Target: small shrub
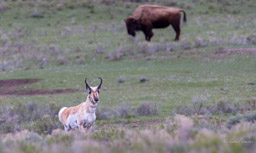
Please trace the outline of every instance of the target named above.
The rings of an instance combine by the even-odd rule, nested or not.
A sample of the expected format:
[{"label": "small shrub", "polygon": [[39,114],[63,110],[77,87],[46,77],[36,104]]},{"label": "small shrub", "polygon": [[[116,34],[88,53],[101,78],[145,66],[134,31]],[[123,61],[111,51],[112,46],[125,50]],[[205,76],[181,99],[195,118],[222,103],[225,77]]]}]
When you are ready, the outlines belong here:
[{"label": "small shrub", "polygon": [[40,120],[46,115],[48,115],[53,118],[57,113],[58,111],[59,106],[58,106],[54,103],[50,103],[49,105],[45,105],[33,102],[29,102],[23,105],[19,104],[17,104],[13,109],[13,114],[17,114],[19,116],[19,120],[22,121],[29,121]]},{"label": "small shrub", "polygon": [[174,145],[175,144],[168,146],[167,151],[173,153],[184,153],[189,152],[188,147],[184,144],[176,144]]},{"label": "small shrub", "polygon": [[211,5],[207,8],[210,10],[214,10],[215,9],[214,6]]},{"label": "small shrub", "polygon": [[7,10],[9,8],[6,3],[2,2],[1,1],[0,8],[0,12]]},{"label": "small shrub", "polygon": [[47,144],[52,145],[50,144],[58,143],[62,143],[66,145],[67,146],[69,146],[72,142],[74,139],[74,135],[70,134],[66,134],[66,133],[64,134],[61,133],[57,134],[53,134],[52,137],[51,137],[46,140]]},{"label": "small shrub", "polygon": [[[45,123],[47,127],[51,127],[51,129],[54,129],[60,126],[58,121],[54,121],[58,118],[56,116],[58,112],[60,107],[54,103],[50,103],[49,105],[41,104],[33,102],[28,102],[30,103],[22,104],[18,103],[13,106],[6,106],[1,109],[0,110],[1,121],[0,122],[0,129],[1,133],[5,133],[18,131],[22,130],[24,122],[32,122],[33,120],[32,128],[30,124],[26,124],[25,128],[29,128],[34,129],[33,127],[37,126],[42,127]],[[38,130],[41,132],[44,130]]]},{"label": "small shrub", "polygon": [[227,127],[230,128],[234,125],[241,122],[239,121],[244,117],[240,114],[237,115],[229,118],[227,122]]},{"label": "small shrub", "polygon": [[85,64],[86,62],[85,58],[82,56],[80,56],[76,59],[77,63],[81,64]]},{"label": "small shrub", "polygon": [[98,106],[96,110],[96,116],[97,120],[109,119],[114,117],[113,112],[113,110],[109,108],[103,108],[99,106]]},{"label": "small shrub", "polygon": [[120,47],[109,53],[106,57],[107,59],[114,60],[121,60],[123,56],[126,56],[128,54],[133,54],[133,52],[131,51],[126,50],[125,48],[121,46],[122,47]]},{"label": "small shrub", "polygon": [[70,27],[66,27],[62,30],[61,31],[61,35],[63,38],[67,38],[68,36],[72,35],[71,28]]},{"label": "small shrub", "polygon": [[254,33],[246,38],[249,43],[255,45],[256,45],[256,33]]},{"label": "small shrub", "polygon": [[126,81],[126,77],[124,76],[120,76],[117,80],[118,83],[124,83]]},{"label": "small shrub", "polygon": [[56,4],[56,9],[58,10],[62,10],[64,7],[65,6],[64,3],[60,3]]},{"label": "small shrub", "polygon": [[115,61],[120,60],[121,60],[121,59],[123,55],[124,54],[118,51],[113,51],[109,53],[106,57],[107,59]]},{"label": "small shrub", "polygon": [[173,52],[175,48],[175,45],[172,43],[167,43],[166,46],[166,51],[169,52]]},{"label": "small shrub", "polygon": [[144,103],[142,103],[142,104],[135,108],[135,115],[142,116],[158,115],[159,107],[158,108],[156,104]]},{"label": "small shrub", "polygon": [[246,37],[240,37],[242,36],[239,37],[235,35],[230,39],[230,43],[232,44],[239,45],[247,45],[248,43],[248,41]]},{"label": "small shrub", "polygon": [[121,103],[123,104],[121,106],[117,106],[115,109],[116,116],[119,117],[125,118],[131,115],[130,113],[132,113],[130,111],[131,109],[132,108],[125,103]]},{"label": "small shrub", "polygon": [[42,120],[40,120],[34,121],[34,122],[32,126],[32,130],[38,133],[43,134],[51,134],[53,130],[58,128],[60,127],[58,123],[60,122],[56,120],[51,118],[49,115],[47,115],[43,117]]},{"label": "small shrub", "polygon": [[183,49],[188,50],[192,48],[192,43],[190,42],[183,42],[185,43],[181,43],[181,45],[180,45]]},{"label": "small shrub", "polygon": [[105,49],[103,46],[99,46],[96,50],[97,55],[98,54],[100,54],[104,53]]},{"label": "small shrub", "polygon": [[40,152],[38,149],[37,147],[36,149],[36,146],[32,144],[24,142],[23,142],[19,144],[19,148],[21,152],[27,153],[31,153]]},{"label": "small shrub", "polygon": [[35,8],[31,15],[32,18],[43,18],[45,16],[41,13],[36,9]]},{"label": "small shrub", "polygon": [[4,121],[6,122],[1,122],[0,125],[0,134],[9,133],[13,133],[17,131],[17,128],[18,124],[17,126],[14,122],[10,121]]},{"label": "small shrub", "polygon": [[138,51],[141,53],[145,54],[149,52],[148,49],[148,45],[145,43],[140,43],[138,46]]},{"label": "small shrub", "polygon": [[45,66],[48,61],[48,58],[42,58],[41,61],[40,65],[40,69],[44,69]]},{"label": "small shrub", "polygon": [[26,134],[25,138],[26,142],[34,143],[37,142],[42,142],[43,140],[43,139],[39,134],[31,132],[30,132]]},{"label": "small shrub", "polygon": [[241,122],[242,120],[250,122],[254,122],[256,119],[256,112],[254,111],[255,112],[251,112],[247,114],[243,115],[239,114],[235,116],[230,117],[227,122],[227,127],[230,128],[234,125]]},{"label": "small shrub", "polygon": [[232,103],[228,101],[227,101],[222,100],[218,101],[217,105],[217,109],[220,114],[225,113],[233,113],[237,111]]},{"label": "small shrub", "polygon": [[190,115],[195,114],[195,112],[191,105],[187,105],[189,106],[177,106],[174,110],[173,114],[177,114]]},{"label": "small shrub", "polygon": [[202,96],[199,98],[194,98],[192,101],[193,107],[195,111],[195,113],[200,113],[201,109],[203,105],[206,101],[206,98]]},{"label": "small shrub", "polygon": [[230,101],[220,100],[215,104],[209,105],[207,106],[203,103],[205,103],[206,99],[201,97],[201,99],[194,99],[192,100],[192,104],[189,104],[185,106],[179,106],[174,110],[174,114],[192,115],[195,114],[213,114],[217,115],[220,114],[224,114],[228,113],[233,114],[250,110],[256,110],[254,102],[250,102],[250,101],[243,104],[242,105],[238,103],[234,103]]},{"label": "small shrub", "polygon": [[57,62],[59,65],[63,65],[67,63],[68,61],[68,59],[66,57],[60,56],[57,58]]},{"label": "small shrub", "polygon": [[145,77],[141,77],[139,81],[141,83],[143,83],[149,81],[150,79]]},{"label": "small shrub", "polygon": [[[48,48],[47,52],[51,55],[57,55],[61,53],[62,52],[59,48],[58,46],[54,45],[50,45]],[[60,57],[61,57],[61,56],[60,55]]]},{"label": "small shrub", "polygon": [[169,50],[167,49],[172,50],[169,48],[166,47],[170,47],[164,43],[163,44],[159,43],[150,44],[148,43],[139,43],[138,45],[138,49],[139,53],[146,54],[155,54],[153,53]]},{"label": "small shrub", "polygon": [[192,104],[186,105],[188,106],[183,106],[181,107],[179,106],[175,109],[174,114],[192,115],[195,114],[204,114],[209,112],[203,108],[205,101],[206,103],[206,98],[202,96],[200,98],[196,97],[192,99]]},{"label": "small shrub", "polygon": [[122,118],[127,118],[129,117],[138,115],[139,116],[143,116],[158,115],[158,113],[160,108],[161,107],[156,105],[158,104],[142,103],[141,105],[137,106],[134,107],[129,105],[125,103],[122,103],[122,105],[118,106],[115,107],[114,110],[110,108],[102,108],[99,106],[96,110],[96,116],[98,120],[104,119],[108,119],[117,117]]},{"label": "small shrub", "polygon": [[194,43],[194,46],[198,48],[201,47],[205,47],[209,45],[209,41],[201,39],[202,38],[197,38]]}]

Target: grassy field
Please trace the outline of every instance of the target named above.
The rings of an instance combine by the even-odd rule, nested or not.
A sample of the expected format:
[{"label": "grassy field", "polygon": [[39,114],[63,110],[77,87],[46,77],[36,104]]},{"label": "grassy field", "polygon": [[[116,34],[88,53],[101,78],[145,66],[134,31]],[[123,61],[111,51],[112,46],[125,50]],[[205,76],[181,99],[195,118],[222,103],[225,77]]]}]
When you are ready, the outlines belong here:
[{"label": "grassy field", "polygon": [[[253,0],[243,1],[230,0],[210,1],[201,0],[197,1],[189,0],[181,1],[154,1],[138,3],[108,0],[104,1],[82,0],[71,1],[67,0],[60,1],[54,0],[51,3],[47,1],[32,1],[0,2],[0,114],[0,131],[1,135],[0,152],[85,152],[158,152],[253,152],[256,146],[255,127],[256,79],[256,20],[255,13],[256,5]],[[173,41],[175,34],[171,27],[164,29],[154,30],[154,36],[151,42],[146,42],[141,31],[135,39],[127,35],[126,28],[123,20],[130,15],[137,6],[146,3],[156,4],[183,8],[187,11],[188,22],[181,27],[181,39],[178,43]],[[62,128],[56,117],[57,110],[64,106],[73,106],[85,101],[87,94],[84,90],[84,79],[89,78],[89,84],[98,85],[98,77],[103,77],[103,82],[97,119],[93,133],[89,136],[83,136],[77,131],[66,133],[60,130]],[[1,81],[9,79],[41,79],[36,83],[4,85]],[[75,91],[57,94],[55,90],[67,90]],[[224,140],[240,143],[220,143]],[[32,141],[36,143],[29,144]]]}]

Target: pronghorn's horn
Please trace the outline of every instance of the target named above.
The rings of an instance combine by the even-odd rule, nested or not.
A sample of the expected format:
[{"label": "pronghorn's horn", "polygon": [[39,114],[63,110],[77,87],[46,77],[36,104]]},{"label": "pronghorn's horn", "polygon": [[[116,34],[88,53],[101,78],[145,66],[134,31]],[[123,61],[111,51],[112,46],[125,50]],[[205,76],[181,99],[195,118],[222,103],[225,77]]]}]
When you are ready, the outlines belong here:
[{"label": "pronghorn's horn", "polygon": [[97,86],[98,91],[101,87],[102,83],[102,78],[101,77],[97,78],[100,79],[100,83],[98,87]]},{"label": "pronghorn's horn", "polygon": [[86,78],[85,78],[86,90],[91,90],[91,89],[86,80],[88,79]]}]

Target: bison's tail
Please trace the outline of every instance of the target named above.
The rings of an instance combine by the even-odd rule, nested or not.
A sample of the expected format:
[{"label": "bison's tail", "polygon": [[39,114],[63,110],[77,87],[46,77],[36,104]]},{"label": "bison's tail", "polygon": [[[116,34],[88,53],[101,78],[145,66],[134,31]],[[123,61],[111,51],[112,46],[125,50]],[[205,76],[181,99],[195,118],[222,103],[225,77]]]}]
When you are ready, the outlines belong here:
[{"label": "bison's tail", "polygon": [[182,9],[179,11],[184,13],[183,21],[186,22],[187,21],[186,14],[185,10]]}]

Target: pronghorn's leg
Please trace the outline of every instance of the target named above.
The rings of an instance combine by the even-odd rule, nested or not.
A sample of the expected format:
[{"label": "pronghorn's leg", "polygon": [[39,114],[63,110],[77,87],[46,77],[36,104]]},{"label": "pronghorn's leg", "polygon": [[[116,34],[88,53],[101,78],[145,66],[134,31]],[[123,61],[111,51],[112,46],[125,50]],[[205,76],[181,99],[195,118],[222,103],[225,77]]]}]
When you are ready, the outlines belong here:
[{"label": "pronghorn's leg", "polygon": [[85,131],[83,124],[80,124],[79,127],[80,131],[84,133]]},{"label": "pronghorn's leg", "polygon": [[69,126],[65,126],[64,124],[64,129],[66,132],[70,131],[70,127]]},{"label": "pronghorn's leg", "polygon": [[89,133],[91,133],[92,125],[88,127],[87,128],[87,133],[91,134]]}]

